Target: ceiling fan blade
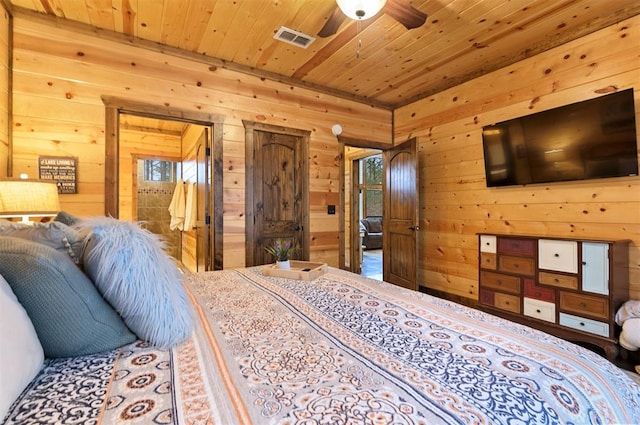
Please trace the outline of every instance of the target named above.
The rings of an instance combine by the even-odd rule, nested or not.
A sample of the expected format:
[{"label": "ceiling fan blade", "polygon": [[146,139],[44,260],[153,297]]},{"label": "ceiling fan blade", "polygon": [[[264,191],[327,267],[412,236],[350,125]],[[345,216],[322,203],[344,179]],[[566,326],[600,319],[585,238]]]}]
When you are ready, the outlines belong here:
[{"label": "ceiling fan blade", "polygon": [[336,6],[333,12],[317,35],[323,38],[328,37],[335,34],[339,28],[346,18],[346,17],[337,6]]},{"label": "ceiling fan blade", "polygon": [[382,11],[394,18],[408,29],[413,29],[422,26],[426,21],[427,15],[414,7],[407,0],[388,0]]}]

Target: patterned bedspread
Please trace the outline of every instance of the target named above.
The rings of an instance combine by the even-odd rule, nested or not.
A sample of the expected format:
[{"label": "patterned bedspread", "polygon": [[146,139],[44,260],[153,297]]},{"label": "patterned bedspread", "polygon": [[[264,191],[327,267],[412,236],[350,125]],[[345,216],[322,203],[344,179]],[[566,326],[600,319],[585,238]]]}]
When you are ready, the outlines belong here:
[{"label": "patterned bedspread", "polygon": [[472,309],[331,268],[327,274],[310,282],[263,276],[260,267],[193,274],[186,284],[200,320],[192,338],[180,346],[164,352],[139,343],[101,355],[48,361],[44,370],[13,407],[5,423],[188,424],[444,424],[585,424],[640,423],[640,389],[625,373],[592,352],[549,335]]}]

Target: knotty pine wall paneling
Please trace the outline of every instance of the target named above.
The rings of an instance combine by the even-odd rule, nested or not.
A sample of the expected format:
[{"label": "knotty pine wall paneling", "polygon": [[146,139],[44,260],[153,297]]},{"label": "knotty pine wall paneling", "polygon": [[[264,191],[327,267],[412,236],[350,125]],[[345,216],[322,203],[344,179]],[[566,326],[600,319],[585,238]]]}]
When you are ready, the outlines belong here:
[{"label": "knotty pine wall paneling", "polygon": [[385,143],[391,140],[392,129],[391,111],[213,66],[199,55],[162,53],[154,44],[120,38],[106,32],[95,33],[92,29],[17,12],[14,18],[13,123],[15,150],[13,156],[15,173],[37,171],[37,155],[72,155],[78,157],[79,177],[79,194],[62,196],[62,208],[72,213],[87,215],[104,215],[104,166],[105,114],[101,96],[110,96],[190,111],[199,111],[224,116],[223,156],[224,212],[224,268],[244,266],[245,232],[244,141],[242,119],[311,131],[309,179],[311,259],[337,266],[339,255],[339,215],[327,215],[327,204],[338,205],[341,151],[338,142],[331,132],[331,124],[340,123],[346,136]]},{"label": "knotty pine wall paneling", "polygon": [[418,138],[420,173],[420,236],[419,283],[426,287],[473,299],[478,297],[478,232],[539,235],[553,237],[620,239],[630,239],[630,299],[640,299],[640,176],[487,189],[485,182],[481,129],[485,125],[593,98],[608,92],[633,87],[635,95],[636,121],[640,125],[640,22],[638,16],[474,80],[416,102],[394,111],[394,134],[396,143],[414,137]]},{"label": "knotty pine wall paneling", "polygon": [[10,15],[3,1],[0,1],[0,177],[5,177],[12,173],[9,169],[10,124],[10,106],[11,102],[10,89],[10,77],[11,73],[10,68],[10,36],[11,32]]}]

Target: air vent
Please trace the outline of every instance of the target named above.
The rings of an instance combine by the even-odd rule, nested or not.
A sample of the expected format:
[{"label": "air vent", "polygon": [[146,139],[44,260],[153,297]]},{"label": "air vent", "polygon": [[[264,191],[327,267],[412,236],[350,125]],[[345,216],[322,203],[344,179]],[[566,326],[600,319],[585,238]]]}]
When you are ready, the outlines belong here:
[{"label": "air vent", "polygon": [[274,36],[275,39],[304,48],[306,48],[316,39],[313,37],[308,35],[294,30],[286,27],[282,26],[277,32]]}]

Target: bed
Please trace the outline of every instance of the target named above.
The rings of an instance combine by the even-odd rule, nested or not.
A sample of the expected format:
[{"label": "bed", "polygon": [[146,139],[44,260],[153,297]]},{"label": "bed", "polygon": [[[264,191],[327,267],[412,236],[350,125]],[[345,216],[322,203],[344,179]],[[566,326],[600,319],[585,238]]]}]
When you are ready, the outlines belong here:
[{"label": "bed", "polygon": [[104,353],[46,360],[42,370],[11,407],[4,424],[88,423],[93,424],[435,424],[585,424],[640,423],[640,388],[626,373],[593,352],[545,333],[454,303],[328,267],[325,274],[311,281],[265,276],[262,267],[198,273],[186,277],[185,286],[196,319],[194,332],[186,341],[170,349],[160,350],[140,341]]}]

